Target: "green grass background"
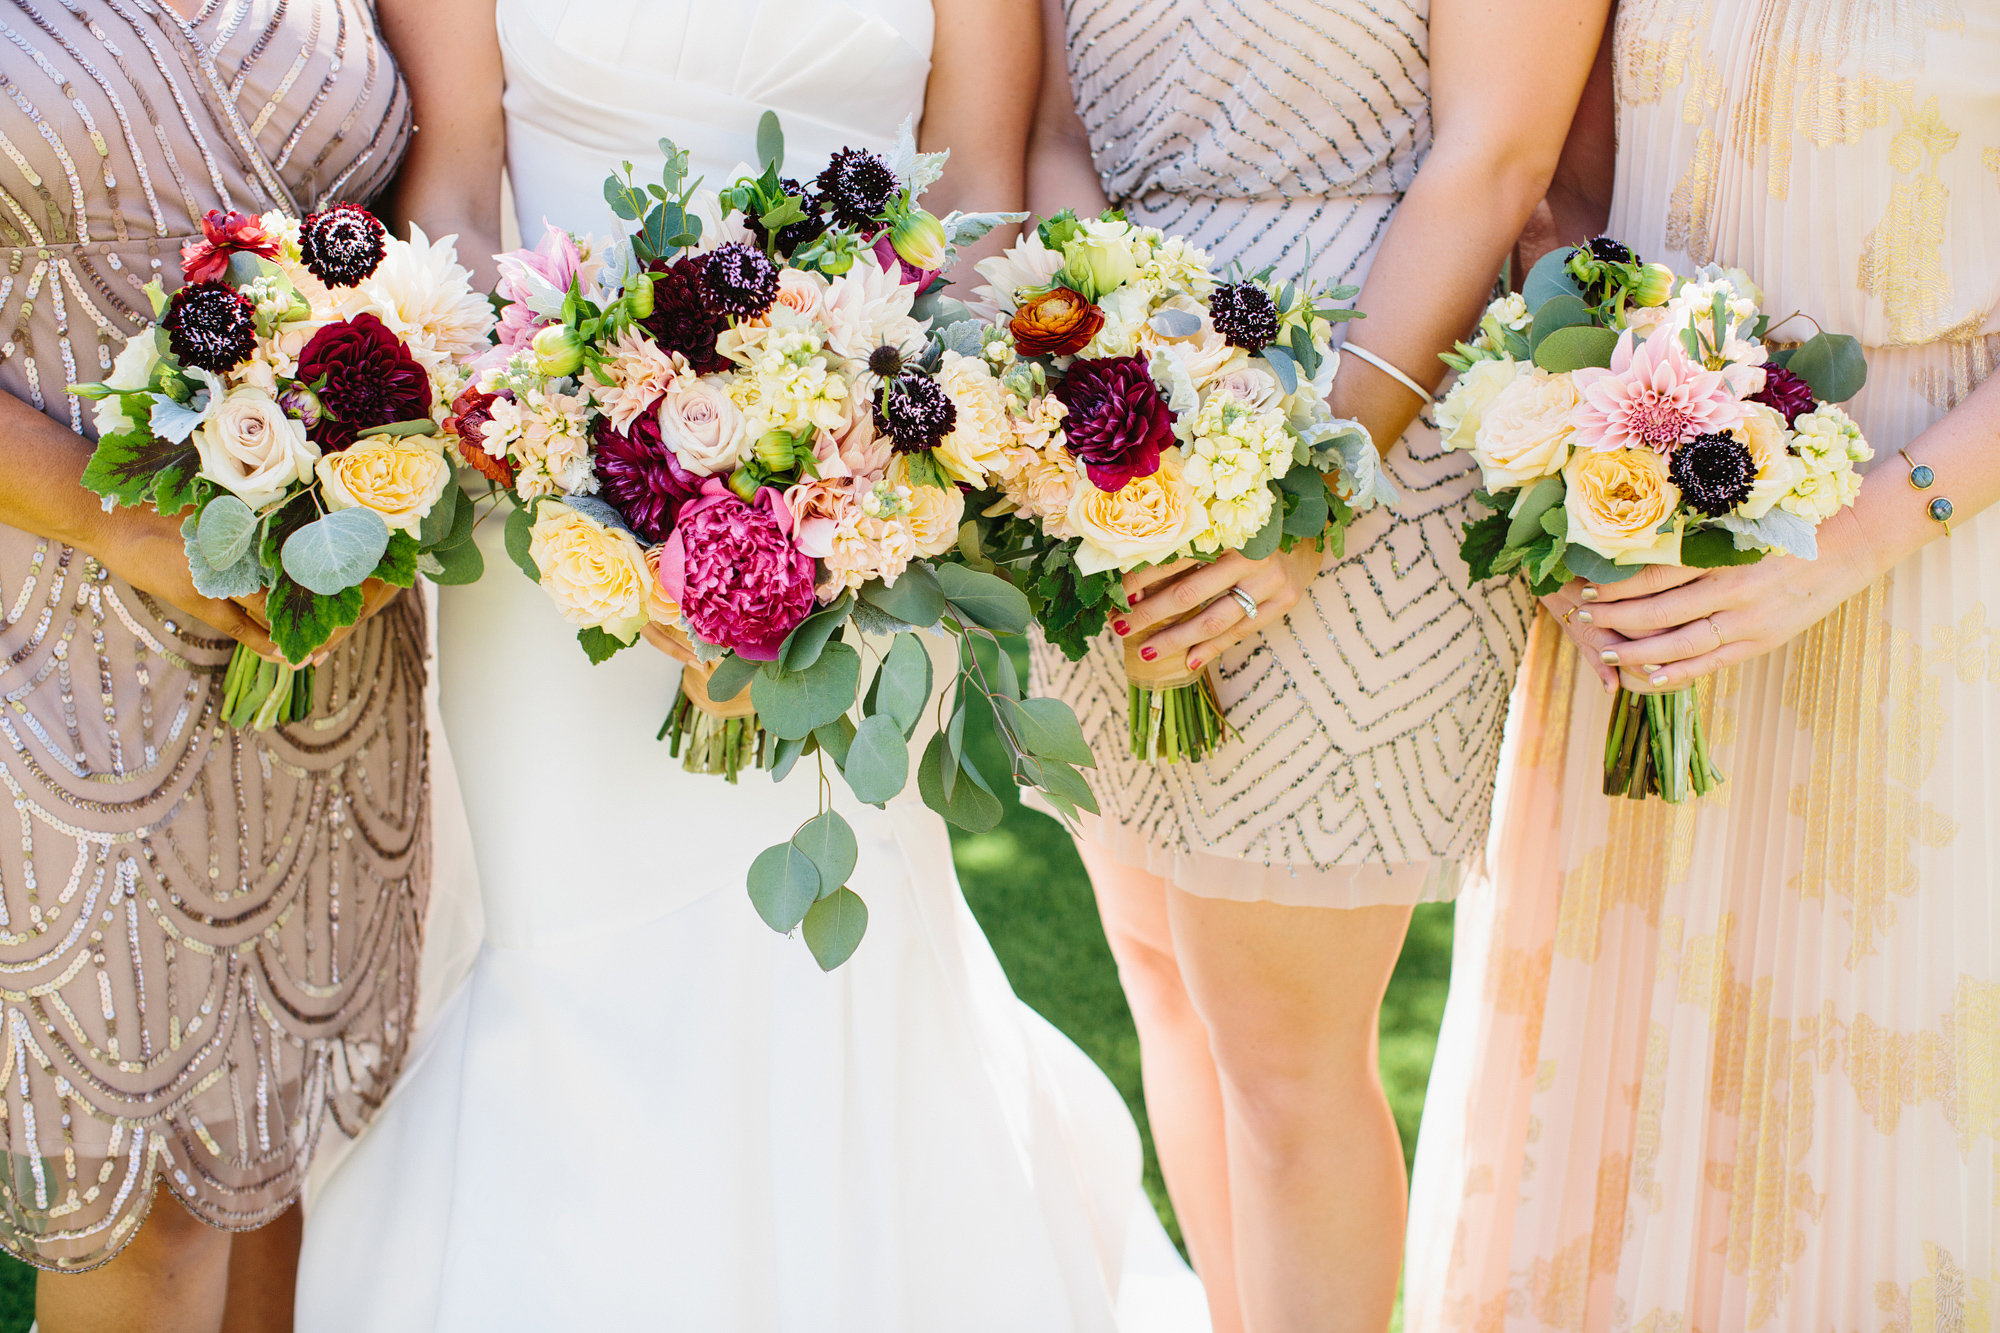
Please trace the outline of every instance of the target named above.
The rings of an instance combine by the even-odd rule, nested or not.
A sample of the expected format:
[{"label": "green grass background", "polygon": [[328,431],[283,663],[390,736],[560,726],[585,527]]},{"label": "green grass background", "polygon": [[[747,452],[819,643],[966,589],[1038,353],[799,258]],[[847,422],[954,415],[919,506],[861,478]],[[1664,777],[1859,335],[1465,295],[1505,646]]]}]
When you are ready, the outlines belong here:
[{"label": "green grass background", "polygon": [[[1176,1243],[1181,1236],[1162,1182],[1145,1114],[1136,1037],[1079,858],[1066,832],[1052,819],[1020,807],[1009,794],[1002,824],[986,834],[969,835],[954,829],[955,860],[965,895],[1019,995],[1082,1047],[1116,1083],[1138,1123],[1145,1146],[1145,1188]],[[1381,1014],[1381,1073],[1404,1140],[1406,1160],[1413,1150],[1448,979],[1453,916],[1449,905],[1424,905],[1417,909]],[[0,1333],[25,1333],[32,1319],[33,1270],[12,1260],[0,1260]],[[973,755],[988,775],[1004,774],[1008,767],[988,723],[973,722],[968,739]]]}]

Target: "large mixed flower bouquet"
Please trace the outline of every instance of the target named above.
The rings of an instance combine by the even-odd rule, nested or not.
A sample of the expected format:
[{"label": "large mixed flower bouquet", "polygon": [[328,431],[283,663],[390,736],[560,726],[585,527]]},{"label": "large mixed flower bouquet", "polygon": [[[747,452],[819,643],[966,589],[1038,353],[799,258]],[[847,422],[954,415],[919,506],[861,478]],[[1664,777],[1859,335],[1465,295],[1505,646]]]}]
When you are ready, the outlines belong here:
[{"label": "large mixed flower bouquet", "polygon": [[[763,169],[712,193],[687,180],[687,155],[665,140],[661,181],[637,185],[629,167],[606,183],[606,199],[628,229],[607,243],[551,231],[534,250],[502,257],[500,345],[455,405],[452,427],[462,456],[516,503],[505,530],[510,554],[549,593],[593,660],[603,660],[648,632],[679,634],[704,665],[688,668],[663,730],[689,769],[728,776],[757,765],[781,779],[804,757],[832,763],[863,802],[883,803],[903,789],[914,763],[922,797],[954,823],[980,830],[998,821],[1001,803],[962,745],[969,700],[986,699],[1015,758],[1014,779],[1047,788],[1055,801],[1090,801],[1077,766],[1092,761],[1074,716],[1059,701],[1024,698],[1003,654],[962,652],[959,682],[930,745],[914,762],[907,745],[933,699],[932,661],[920,632],[989,639],[1027,629],[1028,601],[1003,578],[938,558],[956,546],[965,511],[963,458],[985,448],[987,387],[956,367],[930,330],[954,306],[937,289],[957,247],[1020,215],[930,216],[917,203],[945,156],[917,153],[908,130],[891,156],[846,148],[807,184],[782,176],[783,135],[768,112],[758,137]],[[846,885],[856,850],[848,824],[824,803],[820,814],[752,865],[749,893],[766,922],[783,932],[798,926],[822,967],[838,966],[862,938],[866,907]],[[864,656],[876,670],[864,695]]]},{"label": "large mixed flower bouquet", "polygon": [[[1065,212],[1042,223],[1002,256],[981,262],[987,326],[947,332],[964,343],[947,370],[981,382],[993,447],[957,462],[966,480],[985,486],[978,557],[1010,568],[1030,595],[1047,638],[1073,659],[1081,657],[1121,600],[1121,575],[1143,566],[1238,551],[1259,559],[1304,541],[1338,546],[1354,512],[1394,498],[1372,442],[1358,422],[1334,419],[1324,401],[1337,365],[1330,325],[1360,314],[1330,303],[1352,299],[1358,289],[1276,279],[1269,270],[1232,281],[1218,279],[1201,249],[1111,213],[1087,221]],[[1226,726],[1209,671],[1188,672],[1185,660],[1146,660],[1128,643],[1132,751],[1148,760],[1196,759],[1221,742]]]},{"label": "large mixed flower bouquet", "polygon": [[[1856,340],[1822,332],[1795,346],[1776,346],[1758,287],[1742,271],[1709,265],[1688,278],[1640,260],[1620,243],[1603,238],[1546,256],[1528,275],[1522,292],[1493,302],[1475,339],[1444,358],[1460,375],[1437,412],[1447,443],[1471,451],[1482,472],[1481,503],[1499,512],[1468,525],[1462,550],[1475,579],[1520,569],[1540,596],[1577,577],[1599,583],[1619,582],[1654,564],[1702,568],[1751,563],[1776,550],[1809,560],[1817,555],[1815,527],[1855,499],[1871,447],[1840,406],[1864,385],[1867,370]],[[1679,802],[1717,786],[1692,686],[1663,696],[1620,690],[1606,742],[1605,793]]]},{"label": "large mixed flower bouquet", "polygon": [[490,348],[493,308],[457,261],[450,237],[433,243],[413,226],[411,241],[397,240],[364,208],[339,203],[303,218],[210,211],[203,220],[203,239],[183,247],[184,285],[169,298],[156,280],[146,287],[159,323],[128,338],[104,381],[70,389],[95,401],[98,441],[82,479],[107,506],[151,504],[163,515],[188,514],[182,528],[194,586],[207,597],[262,599],[262,611],[284,662],[263,661],[239,645],[226,674],[223,716],[234,725],[268,726],[302,719],[312,706],[311,655],[363,611],[368,579],[408,588],[421,570],[438,582],[468,582],[480,573],[469,504],[453,477],[438,425],[469,374],[470,359]]}]

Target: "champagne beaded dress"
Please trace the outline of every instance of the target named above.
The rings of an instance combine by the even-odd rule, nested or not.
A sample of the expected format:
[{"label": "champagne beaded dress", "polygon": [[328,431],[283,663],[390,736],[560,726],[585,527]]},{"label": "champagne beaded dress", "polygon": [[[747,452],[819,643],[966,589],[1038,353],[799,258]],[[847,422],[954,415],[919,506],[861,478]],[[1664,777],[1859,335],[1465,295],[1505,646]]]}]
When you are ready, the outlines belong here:
[{"label": "champagne beaded dress", "polygon": [[[104,1262],[134,1235],[162,1182],[197,1216],[216,1227],[256,1227],[291,1204],[325,1125],[358,1131],[393,1081],[407,1045],[430,866],[422,604],[408,594],[357,631],[318,672],[316,707],[306,722],[261,734],[225,727],[217,714],[232,641],[137,592],[80,549],[0,525],[0,778],[13,809],[0,852],[0,1109],[10,1156],[0,1188],[0,1246],[37,1265],[77,1269]],[[64,387],[104,376],[125,335],[152,322],[144,282],[180,283],[179,251],[208,209],[306,211],[337,199],[365,200],[388,182],[411,130],[409,97],[367,5],[355,0],[210,0],[188,20],[150,0],[9,0],[1,5],[0,130],[0,387],[88,437],[91,417]]]},{"label": "champagne beaded dress", "polygon": [[[1120,643],[1107,632],[1078,663],[1039,643],[1035,655],[1036,686],[1075,707],[1098,759],[1089,777],[1103,816],[1084,818],[1085,832],[1119,857],[1205,896],[1346,908],[1450,898],[1481,853],[1508,695],[1529,625],[1526,594],[1507,582],[1472,585],[1457,546],[1477,477],[1467,455],[1444,448],[1428,408],[1386,458],[1401,503],[1361,516],[1287,620],[1222,654],[1218,688],[1235,736],[1199,763],[1153,764],[1130,756],[1127,683]],[[1430,145],[1427,6],[1418,0],[1300,5],[1254,0],[1222,6],[1198,0],[1077,0],[1065,7],[1072,93],[1108,197],[1132,219],[1206,248],[1214,265],[1297,277],[1309,258],[1314,279],[1359,283]]]}]

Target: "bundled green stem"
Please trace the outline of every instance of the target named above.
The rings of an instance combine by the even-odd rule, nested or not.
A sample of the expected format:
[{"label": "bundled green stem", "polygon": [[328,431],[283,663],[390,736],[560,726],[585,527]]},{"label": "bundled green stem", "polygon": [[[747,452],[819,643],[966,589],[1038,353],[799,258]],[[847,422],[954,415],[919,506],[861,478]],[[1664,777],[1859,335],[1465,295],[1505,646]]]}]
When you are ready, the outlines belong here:
[{"label": "bundled green stem", "polygon": [[1131,682],[1129,708],[1132,754],[1145,760],[1172,762],[1200,759],[1219,746],[1229,733],[1227,723],[1210,677],[1205,673],[1193,683],[1158,689]]},{"label": "bundled green stem", "polygon": [[310,666],[295,668],[283,662],[270,662],[238,643],[225,672],[221,716],[228,725],[264,731],[275,725],[289,725],[304,721],[313,708],[315,669]]},{"label": "bundled green stem", "polygon": [[1710,758],[1694,685],[1667,694],[1645,695],[1619,689],[1607,731],[1603,791],[1606,796],[1623,796],[1638,800],[1654,794],[1673,805],[1709,793],[1725,780]]},{"label": "bundled green stem", "polygon": [[769,769],[775,764],[777,747],[754,714],[740,717],[718,717],[702,707],[683,686],[679,690],[656,739],[669,741],[671,756],[681,759],[685,772],[723,776],[733,784],[744,769]]}]

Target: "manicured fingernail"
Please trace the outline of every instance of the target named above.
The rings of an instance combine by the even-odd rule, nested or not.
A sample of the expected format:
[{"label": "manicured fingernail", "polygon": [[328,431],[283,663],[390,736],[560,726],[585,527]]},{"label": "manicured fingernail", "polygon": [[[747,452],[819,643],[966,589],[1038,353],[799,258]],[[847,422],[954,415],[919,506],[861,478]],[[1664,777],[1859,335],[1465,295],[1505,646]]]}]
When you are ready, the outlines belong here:
[{"label": "manicured fingernail", "polygon": [[1140,656],[1145,660],[1149,661],[1154,660],[1157,656],[1157,651],[1149,646],[1140,648]]},{"label": "manicured fingernail", "polygon": [[1201,665],[1201,660],[1190,656],[1187,660],[1187,667],[1190,672],[1198,670]]},{"label": "manicured fingernail", "polygon": [[1581,601],[1586,602],[1591,602],[1597,600],[1598,596],[1598,590],[1593,586],[1587,585],[1581,589],[1579,596]]},{"label": "manicured fingernail", "polygon": [[1140,599],[1140,594],[1128,594],[1128,606],[1135,606]]},{"label": "manicured fingernail", "polygon": [[1658,673],[1663,669],[1660,664],[1642,665],[1642,671],[1649,673]]},{"label": "manicured fingernail", "polygon": [[1617,683],[1615,679],[1603,681],[1605,691],[1607,695],[1616,693],[1617,687]]},{"label": "manicured fingernail", "polygon": [[1656,686],[1666,684],[1668,677],[1664,672],[1650,676],[1650,683]]},{"label": "manicured fingernail", "polygon": [[1575,618],[1577,622],[1586,625],[1595,624],[1590,611],[1579,609],[1576,613]]},{"label": "manicured fingernail", "polygon": [[1616,650],[1606,649],[1601,651],[1600,656],[1600,660],[1607,665],[1617,665],[1619,660]]},{"label": "manicured fingernail", "polygon": [[1121,636],[1127,635],[1130,631],[1130,627],[1128,622],[1122,619],[1114,621],[1113,626],[1115,633]]}]

